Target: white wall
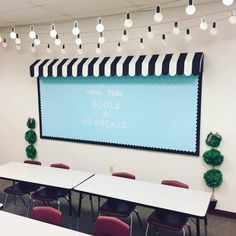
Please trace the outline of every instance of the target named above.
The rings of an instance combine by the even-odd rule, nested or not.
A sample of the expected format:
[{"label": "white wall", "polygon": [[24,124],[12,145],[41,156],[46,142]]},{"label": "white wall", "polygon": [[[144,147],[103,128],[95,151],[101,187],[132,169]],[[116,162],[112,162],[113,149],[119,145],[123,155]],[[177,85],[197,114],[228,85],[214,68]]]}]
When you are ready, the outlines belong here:
[{"label": "white wall", "polygon": [[[144,39],[147,45],[145,50],[137,49],[138,40],[133,40],[124,45],[123,55],[203,51],[205,55],[205,63],[203,79],[201,129],[201,154],[208,149],[205,143],[205,138],[210,131],[218,132],[224,137],[220,149],[225,157],[225,161],[220,168],[224,175],[224,183],[216,190],[216,196],[219,202],[217,208],[232,212],[236,212],[234,201],[236,197],[236,190],[234,184],[236,177],[235,136],[236,107],[234,103],[236,99],[235,60],[236,44],[236,26],[229,25],[225,20],[219,23],[219,34],[214,38],[207,32],[202,32],[197,28],[192,29],[194,39],[189,43],[184,42],[183,34],[177,37],[167,34],[168,44],[165,48],[160,42],[160,36],[152,40]],[[210,190],[205,186],[202,175],[208,168],[201,158],[157,152],[136,150],[114,147],[38,139],[37,144],[38,158],[43,164],[48,165],[53,162],[66,162],[73,168],[95,172],[109,173],[109,166],[114,166],[115,171],[123,170],[132,172],[140,179],[159,182],[163,179],[177,179],[188,183],[192,189]],[[26,142],[23,135],[27,129],[26,124],[28,117],[35,117],[39,125],[37,87],[36,80],[29,77],[29,66],[35,59],[49,57],[45,50],[46,45],[41,46],[37,53],[33,54],[29,51],[30,43],[26,36],[22,34],[23,48],[20,52],[15,50],[14,43],[10,41],[7,49],[0,47],[0,105],[1,109],[0,122],[0,146],[1,154],[0,165],[9,161],[22,161],[26,158],[25,153]],[[94,32],[96,19],[89,19],[81,22],[82,33],[88,31],[82,35],[85,42],[96,42],[96,36]],[[118,16],[104,18],[106,29],[122,28],[123,17]],[[151,13],[134,13],[135,25],[141,25],[153,23]],[[186,18],[183,9],[171,10],[166,11],[164,20],[173,22],[177,18]],[[63,37],[65,42],[73,42],[70,34],[72,22],[63,24],[57,25],[58,32],[64,32]],[[102,56],[107,55],[115,55],[115,43],[108,43],[103,48]],[[199,9],[199,15],[219,10],[217,5],[205,5]],[[106,36],[109,41],[120,39],[121,30],[119,31],[107,31]],[[172,23],[153,27],[156,33],[171,31]],[[89,44],[84,47],[85,52],[84,56],[95,56],[95,44]],[[134,29],[130,31],[130,36],[134,38],[144,34],[147,29]],[[183,27],[198,24],[199,19],[195,20],[182,22]],[[77,57],[74,45],[70,49],[67,57]],[[48,32],[49,26],[36,27],[39,33]],[[57,49],[50,57],[54,58],[63,57]],[[40,39],[45,42],[50,39],[45,35]],[[27,28],[20,28],[20,32],[26,32]],[[37,132],[39,137],[39,130],[37,125]],[[215,17],[222,18],[221,14]]]}]

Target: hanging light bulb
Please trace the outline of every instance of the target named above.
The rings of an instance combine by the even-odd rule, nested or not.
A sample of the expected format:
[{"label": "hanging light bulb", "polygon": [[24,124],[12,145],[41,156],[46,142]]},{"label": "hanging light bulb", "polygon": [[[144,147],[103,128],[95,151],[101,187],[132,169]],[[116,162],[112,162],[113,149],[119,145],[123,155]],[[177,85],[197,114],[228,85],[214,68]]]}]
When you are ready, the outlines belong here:
[{"label": "hanging light bulb", "polygon": [[128,36],[127,31],[128,30],[124,29],[123,34],[121,37],[121,39],[123,42],[127,42],[128,40]]},{"label": "hanging light bulb", "polygon": [[102,23],[102,19],[100,16],[97,21],[97,24],[96,29],[98,33],[99,31],[99,33],[104,31],[104,25]]},{"label": "hanging light bulb", "polygon": [[59,46],[61,43],[61,39],[60,41],[59,37],[57,33],[55,41],[55,45]]},{"label": "hanging light bulb", "polygon": [[116,49],[118,53],[122,52],[122,48],[120,42],[118,42]]},{"label": "hanging light bulb", "polygon": [[155,12],[154,16],[154,20],[157,22],[161,22],[163,19],[163,13],[162,15],[160,6],[157,6]]},{"label": "hanging light bulb", "polygon": [[78,34],[76,40],[75,41],[76,45],[78,45],[82,44],[82,40],[80,36],[80,34]]},{"label": "hanging light bulb", "polygon": [[196,12],[196,8],[194,4],[194,0],[189,0],[189,3],[185,10],[187,15],[192,15]]},{"label": "hanging light bulb", "polygon": [[100,32],[100,35],[98,39],[98,43],[100,44],[104,44],[106,39],[105,38],[102,32]]},{"label": "hanging light bulb", "polygon": [[96,53],[99,54],[102,52],[102,51],[99,43],[97,44]]},{"label": "hanging light bulb", "polygon": [[229,6],[233,4],[234,0],[224,0],[222,1],[224,5]]},{"label": "hanging light bulb", "polygon": [[148,29],[147,36],[150,40],[151,39],[154,37],[154,34],[153,34],[151,26],[148,26]]},{"label": "hanging light bulb", "polygon": [[185,41],[186,40],[188,42],[192,40],[192,35],[190,33],[190,29],[186,29]]},{"label": "hanging light bulb", "polygon": [[29,38],[31,39],[35,39],[36,35],[35,30],[34,32],[34,27],[32,24],[30,27]]},{"label": "hanging light bulb", "polygon": [[65,44],[63,44],[61,49],[61,53],[64,54],[66,54]]},{"label": "hanging light bulb", "polygon": [[208,24],[207,24],[205,16],[204,16],[202,17],[201,18],[200,29],[205,30],[207,30],[208,26]]},{"label": "hanging light bulb", "polygon": [[16,35],[15,42],[16,44],[20,44],[21,42],[21,40],[18,33]]},{"label": "hanging light bulb", "polygon": [[57,33],[56,29],[55,24],[51,24],[50,36],[53,38],[55,38],[57,34]]},{"label": "hanging light bulb", "polygon": [[22,45],[18,44],[17,43],[16,48],[18,51],[21,50],[21,46]]},{"label": "hanging light bulb", "polygon": [[34,52],[36,52],[36,48],[33,42],[31,46],[31,51]]},{"label": "hanging light bulb", "polygon": [[129,12],[126,13],[126,18],[124,22],[124,26],[127,28],[131,28],[133,24],[133,22],[131,18],[131,16]]},{"label": "hanging light bulb", "polygon": [[14,40],[15,38],[16,40],[16,36],[15,27],[12,27],[11,29],[10,38]]},{"label": "hanging light bulb", "polygon": [[74,21],[74,25],[72,30],[72,34],[76,36],[80,33],[80,30],[78,25],[78,21]]},{"label": "hanging light bulb", "polygon": [[180,28],[178,27],[178,23],[177,20],[174,24],[174,26],[173,31],[172,29],[173,34],[178,35],[180,34]]},{"label": "hanging light bulb", "polygon": [[140,40],[139,45],[141,49],[144,49],[145,47],[144,43],[143,38],[140,38]]},{"label": "hanging light bulb", "polygon": [[165,34],[162,34],[162,40],[161,41],[164,46],[167,44],[166,39],[166,38]]},{"label": "hanging light bulb", "polygon": [[0,36],[0,43],[2,43],[3,39],[1,33]]},{"label": "hanging light bulb", "polygon": [[48,51],[46,52],[50,54],[52,51],[49,43],[47,46],[47,47],[46,51]]},{"label": "hanging light bulb", "polygon": [[37,46],[39,46],[41,42],[37,34],[36,33],[35,41],[34,39],[34,44]]},{"label": "hanging light bulb", "polygon": [[3,40],[3,44],[2,44],[5,49],[7,46],[7,41],[5,37]]},{"label": "hanging light bulb", "polygon": [[77,51],[79,55],[80,54],[81,55],[83,53],[82,44],[80,44]]},{"label": "hanging light bulb", "polygon": [[236,24],[236,12],[234,8],[231,12],[231,14],[229,18],[229,23],[232,24]]},{"label": "hanging light bulb", "polygon": [[213,22],[212,27],[210,31],[211,35],[216,35],[218,32],[216,25],[216,22]]}]

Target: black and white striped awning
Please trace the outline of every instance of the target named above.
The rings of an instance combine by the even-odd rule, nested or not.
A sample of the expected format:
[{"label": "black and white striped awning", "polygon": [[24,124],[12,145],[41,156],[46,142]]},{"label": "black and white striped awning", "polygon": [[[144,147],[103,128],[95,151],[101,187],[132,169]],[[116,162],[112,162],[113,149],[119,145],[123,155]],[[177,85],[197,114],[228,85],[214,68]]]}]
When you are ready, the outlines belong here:
[{"label": "black and white striped awning", "polygon": [[90,76],[125,76],[127,75],[132,76],[139,75],[146,76],[157,75],[155,76],[166,75],[174,76],[177,75],[184,75],[188,76],[193,75],[200,75],[203,71],[203,53],[183,53],[177,54],[155,55],[147,56],[143,55],[139,56],[129,56],[123,57],[119,56],[115,57],[105,57],[85,58],[63,59],[54,59],[36,60],[30,67],[30,73],[31,77],[39,77],[41,76],[46,77],[51,76],[56,77],[60,76],[65,77],[72,76],[74,77],[81,76],[85,77]]}]

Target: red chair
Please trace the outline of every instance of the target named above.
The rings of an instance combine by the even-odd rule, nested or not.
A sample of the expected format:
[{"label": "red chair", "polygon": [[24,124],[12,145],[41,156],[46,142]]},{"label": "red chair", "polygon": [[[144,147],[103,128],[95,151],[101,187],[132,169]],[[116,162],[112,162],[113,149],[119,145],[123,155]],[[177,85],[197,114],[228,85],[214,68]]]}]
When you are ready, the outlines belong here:
[{"label": "red chair", "polygon": [[114,217],[106,216],[99,216],[97,219],[93,236],[129,236],[130,234],[130,229],[129,225],[122,221]]},{"label": "red chair", "polygon": [[[30,212],[31,205],[34,206],[36,200],[41,201],[45,204],[49,204],[52,202],[56,201],[58,206],[58,210],[60,210],[60,203],[59,198],[66,198],[66,200],[68,200],[66,197],[70,191],[70,190],[65,189],[56,187],[52,187],[48,186],[50,187],[45,187],[37,191],[32,194],[31,195],[32,204],[30,204],[29,206],[29,210]],[[67,165],[62,163],[56,163],[49,165],[54,168],[68,169],[71,168]]]},{"label": "red chair", "polygon": [[[121,218],[126,218],[130,217],[130,235],[132,235],[133,222],[132,213],[135,212],[140,225],[142,228],[142,223],[139,215],[137,210],[136,209],[136,204],[127,202],[125,201],[109,198],[99,209],[99,215],[107,215],[116,217]],[[111,175],[114,176],[121,177],[135,180],[135,176],[129,173],[123,172],[116,172]],[[99,205],[100,207],[100,202]]]},{"label": "red chair", "polygon": [[[184,227],[186,225],[188,226],[189,234],[191,236],[191,229],[188,223],[187,223],[189,218],[186,214],[158,208],[149,216],[147,220],[147,224],[145,236],[147,236],[148,235],[149,225],[154,225],[158,230],[158,228],[165,229],[170,231],[181,232],[182,230],[183,236],[185,236],[185,232]],[[164,180],[160,183],[162,184],[177,187],[189,189],[189,186],[181,182],[174,180]]]},{"label": "red chair", "polygon": [[[13,181],[13,185],[10,186],[4,189],[5,194],[6,192],[6,196],[5,198],[3,210],[5,210],[6,207],[9,194],[16,196],[19,196],[24,205],[26,206],[26,204],[23,198],[21,197],[24,195],[30,195],[32,191],[33,192],[40,188],[40,186],[36,184],[31,183],[23,181],[17,182]],[[25,160],[24,163],[28,164],[41,165],[41,162],[32,160]],[[15,199],[15,205],[16,203],[16,197]],[[28,216],[28,213],[27,214]]]},{"label": "red chair", "polygon": [[58,210],[48,206],[38,206],[40,207],[35,207],[32,209],[31,218],[37,220],[48,223],[59,226],[62,226],[62,213]]}]

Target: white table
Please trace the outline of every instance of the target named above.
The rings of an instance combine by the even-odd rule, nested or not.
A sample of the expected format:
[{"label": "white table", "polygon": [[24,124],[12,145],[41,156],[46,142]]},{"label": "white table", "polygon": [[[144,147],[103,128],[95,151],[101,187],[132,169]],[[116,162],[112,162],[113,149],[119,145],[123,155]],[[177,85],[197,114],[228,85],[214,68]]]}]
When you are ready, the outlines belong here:
[{"label": "white table", "polygon": [[76,231],[71,230],[61,227],[46,223],[28,218],[21,216],[9,213],[2,211],[0,211],[0,223],[1,235],[14,236],[18,235],[23,236],[33,236],[31,235],[38,236],[88,236],[90,235],[86,234]]},{"label": "white table", "polygon": [[[35,165],[23,163],[15,162],[11,162],[0,166],[0,178],[5,179],[17,181],[23,181],[38,184],[44,186],[50,186],[57,187],[69,190],[73,190],[73,188],[80,184],[89,178],[94,175],[92,173],[68,169],[54,168],[46,166]],[[72,215],[71,192],[69,194],[69,212],[70,216]]]},{"label": "white table", "polygon": [[161,208],[184,213],[196,217],[197,221],[197,235],[200,235],[200,231],[199,218],[203,218],[207,216],[206,215],[211,196],[211,193],[206,192],[180,188],[154,183],[136,180],[132,180],[113,176],[99,174],[95,174],[95,175],[86,181],[79,185],[75,187],[75,190],[84,193],[89,193],[97,196],[113,198],[126,201],[135,203],[139,205],[156,208]]}]

